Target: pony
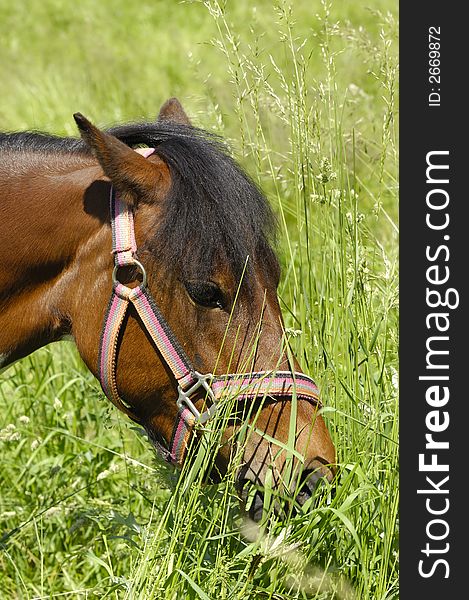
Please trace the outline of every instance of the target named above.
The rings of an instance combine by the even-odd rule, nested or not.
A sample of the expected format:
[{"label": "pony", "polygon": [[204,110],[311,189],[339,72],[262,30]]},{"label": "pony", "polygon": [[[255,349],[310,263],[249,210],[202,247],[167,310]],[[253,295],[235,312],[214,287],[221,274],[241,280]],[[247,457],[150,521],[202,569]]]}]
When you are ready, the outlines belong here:
[{"label": "pony", "polygon": [[237,432],[242,423],[256,423],[245,440],[236,477],[241,499],[246,482],[257,487],[249,515],[259,521],[263,504],[262,487],[270,470],[273,489],[282,489],[287,460],[285,448],[293,419],[295,430],[294,462],[301,461],[301,470],[290,491],[301,505],[312,495],[319,479],[334,479],[336,452],[321,413],[317,388],[288,351],[277,291],[281,271],[273,246],[276,219],[264,195],[217,137],[193,126],[178,100],[173,97],[163,105],[155,122],[138,122],[101,130],[78,112],[74,116],[81,138],[64,138],[34,131],[0,133],[0,368],[5,368],[48,343],[72,338],[85,365],[98,378],[108,399],[146,430],[156,449],[169,461],[181,467],[197,429],[212,418],[224,397],[235,397],[235,415],[226,424],[213,468],[214,480],[223,476],[229,467]]}]

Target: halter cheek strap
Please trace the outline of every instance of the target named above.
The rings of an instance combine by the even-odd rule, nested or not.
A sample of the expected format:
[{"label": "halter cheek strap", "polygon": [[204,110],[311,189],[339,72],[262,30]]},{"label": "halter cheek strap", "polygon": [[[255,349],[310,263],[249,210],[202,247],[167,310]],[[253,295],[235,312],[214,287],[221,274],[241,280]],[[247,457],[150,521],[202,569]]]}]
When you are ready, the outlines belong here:
[{"label": "halter cheek strap", "polygon": [[[104,321],[98,358],[98,372],[103,391],[114,405],[136,422],[141,422],[130,406],[120,397],[117,386],[116,375],[118,343],[123,323],[130,304],[134,307],[160,355],[175,377],[178,391],[177,405],[178,411],[171,440],[168,449],[158,442],[154,442],[159,452],[166,461],[182,466],[192,432],[196,423],[204,424],[213,417],[222,398],[253,399],[268,396],[287,399],[295,397],[310,401],[316,408],[320,406],[318,390],[313,380],[302,373],[293,373],[289,371],[261,372],[216,376],[197,372],[163,316],[146,286],[146,271],[136,257],[137,247],[134,230],[133,213],[126,203],[118,197],[111,187],[110,208],[114,261],[113,290]],[[143,279],[141,284],[133,288],[123,285],[118,278],[119,268],[133,265],[141,272]],[[197,392],[203,392],[208,406],[201,414],[191,399]],[[155,149],[138,150],[145,156],[149,156]]]},{"label": "halter cheek strap", "polygon": [[[128,208],[125,202],[120,199],[111,187],[110,202],[114,261],[113,290],[106,314],[102,331],[98,361],[99,377],[103,391],[113,404],[133,420],[140,422],[130,406],[125,403],[119,395],[116,378],[117,356],[118,343],[123,323],[131,303],[135,308],[165,363],[169,366],[181,389],[187,389],[197,383],[188,358],[161,314],[146,286],[146,276],[144,268],[135,257],[136,249],[132,212]],[[182,464],[189,436],[196,419],[186,407],[179,407],[177,420],[173,433],[169,451],[156,441],[160,453],[169,463]],[[135,288],[126,287],[117,280],[118,269],[127,266],[134,266],[141,270],[144,282]]]}]

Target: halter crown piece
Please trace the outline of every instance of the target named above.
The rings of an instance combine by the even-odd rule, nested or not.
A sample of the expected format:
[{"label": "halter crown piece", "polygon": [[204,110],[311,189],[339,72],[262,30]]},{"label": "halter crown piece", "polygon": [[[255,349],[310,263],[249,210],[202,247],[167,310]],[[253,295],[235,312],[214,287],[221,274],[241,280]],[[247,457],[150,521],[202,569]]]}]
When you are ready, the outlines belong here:
[{"label": "halter crown piece", "polygon": [[[216,376],[197,372],[160,311],[147,287],[146,270],[136,257],[137,249],[132,211],[125,202],[121,200],[111,186],[110,207],[114,262],[112,295],[107,309],[101,336],[98,360],[98,374],[103,391],[113,404],[135,421],[139,422],[138,417],[119,395],[116,380],[117,352],[119,335],[129,304],[133,305],[161,356],[175,377],[178,393],[176,401],[178,412],[169,448],[157,443],[157,448],[163,459],[172,464],[182,466],[192,431],[196,423],[203,424],[213,418],[217,410],[217,404],[222,396],[248,399],[267,396],[286,398],[298,397],[307,400],[320,407],[318,390],[313,380],[304,374],[287,371],[268,372],[264,371],[251,373]],[[141,273],[144,281],[139,285],[131,289],[118,281],[118,268],[134,265]],[[204,412],[199,412],[191,398],[199,389],[210,404]],[[138,151],[147,157],[155,151],[151,148]]]}]

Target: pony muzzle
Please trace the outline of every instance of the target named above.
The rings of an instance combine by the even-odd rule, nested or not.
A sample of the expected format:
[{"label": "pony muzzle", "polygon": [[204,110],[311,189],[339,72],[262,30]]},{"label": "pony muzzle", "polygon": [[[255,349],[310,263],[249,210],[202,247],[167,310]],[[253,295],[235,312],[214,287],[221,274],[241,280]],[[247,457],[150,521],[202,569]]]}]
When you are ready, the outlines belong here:
[{"label": "pony muzzle", "polygon": [[312,507],[324,499],[324,494],[334,495],[333,483],[335,476],[333,469],[326,465],[322,461],[314,460],[310,468],[302,470],[288,482],[281,477],[270,483],[268,493],[269,499],[269,506],[265,507],[264,505],[267,494],[266,486],[262,483],[260,474],[256,474],[250,467],[243,467],[239,470],[236,484],[241,506],[247,516],[255,522],[260,522],[264,515],[274,514],[284,518],[288,513],[298,511],[309,501],[313,499]]}]

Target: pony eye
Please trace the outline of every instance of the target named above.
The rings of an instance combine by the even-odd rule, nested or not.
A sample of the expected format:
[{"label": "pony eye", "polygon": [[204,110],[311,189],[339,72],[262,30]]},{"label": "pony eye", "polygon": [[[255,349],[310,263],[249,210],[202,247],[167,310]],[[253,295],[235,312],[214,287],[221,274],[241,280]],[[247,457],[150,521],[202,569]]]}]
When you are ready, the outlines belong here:
[{"label": "pony eye", "polygon": [[215,283],[208,281],[190,281],[185,283],[186,290],[193,302],[200,306],[207,308],[217,308],[224,309],[226,302],[222,291]]}]

